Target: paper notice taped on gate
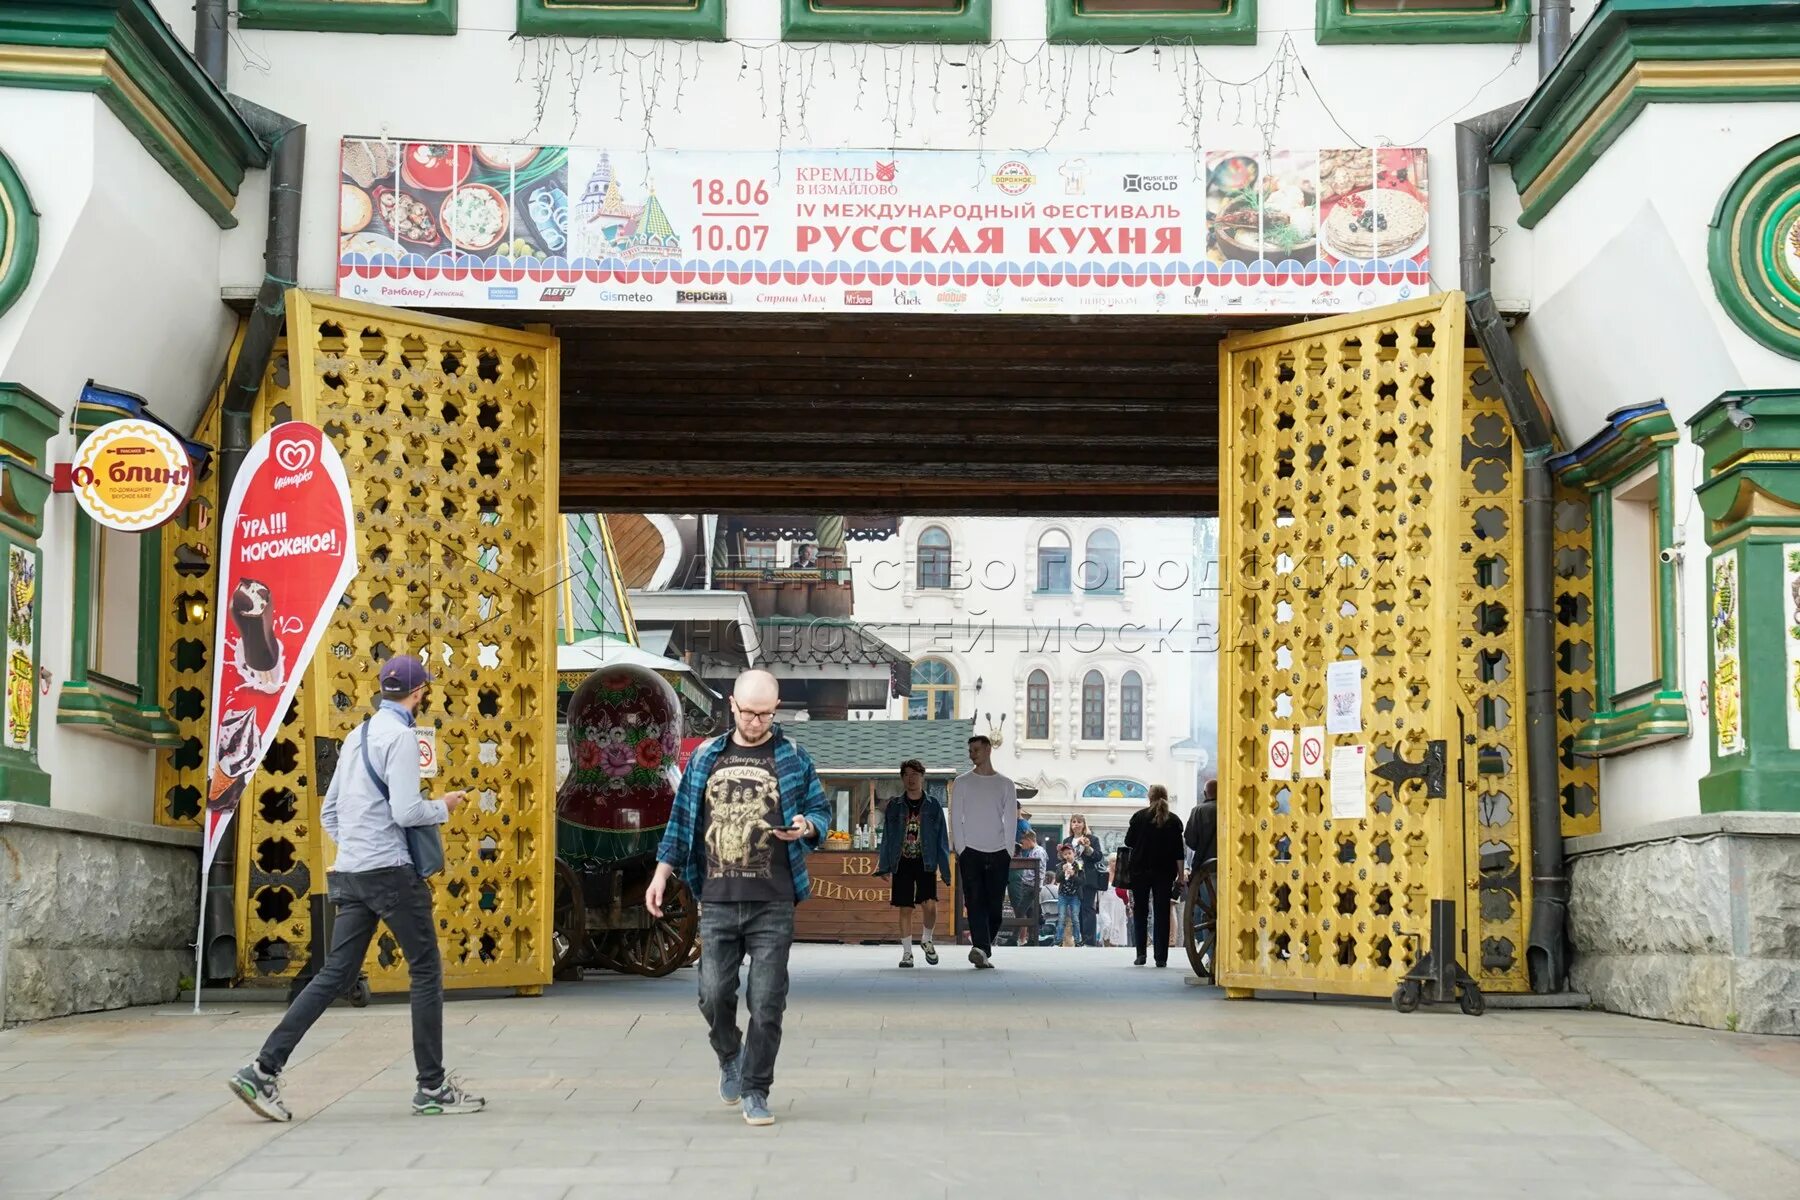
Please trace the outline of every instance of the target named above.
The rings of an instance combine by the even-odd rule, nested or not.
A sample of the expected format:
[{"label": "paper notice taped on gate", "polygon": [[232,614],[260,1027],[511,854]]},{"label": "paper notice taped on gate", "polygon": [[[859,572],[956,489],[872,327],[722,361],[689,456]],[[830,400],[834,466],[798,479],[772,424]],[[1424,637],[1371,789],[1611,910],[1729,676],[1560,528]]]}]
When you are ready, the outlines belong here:
[{"label": "paper notice taped on gate", "polygon": [[433,728],[415,728],[419,745],[419,766],[421,778],[435,778],[439,772],[439,765],[437,743],[437,730]]},{"label": "paper notice taped on gate", "polygon": [[1361,733],[1363,727],[1361,720],[1362,694],[1361,661],[1352,659],[1329,663],[1327,670],[1328,699],[1326,728],[1328,733],[1333,735]]},{"label": "paper notice taped on gate", "polygon": [[1337,746],[1332,750],[1330,769],[1330,811],[1333,820],[1353,819],[1360,820],[1367,818],[1366,765],[1366,744]]},{"label": "paper notice taped on gate", "polygon": [[1326,735],[1324,726],[1303,727],[1300,733],[1298,754],[1300,779],[1323,778],[1326,772],[1325,755]]},{"label": "paper notice taped on gate", "polygon": [[1295,739],[1294,730],[1271,730],[1269,737],[1266,763],[1269,779],[1279,781],[1290,781],[1293,777],[1293,762]]}]

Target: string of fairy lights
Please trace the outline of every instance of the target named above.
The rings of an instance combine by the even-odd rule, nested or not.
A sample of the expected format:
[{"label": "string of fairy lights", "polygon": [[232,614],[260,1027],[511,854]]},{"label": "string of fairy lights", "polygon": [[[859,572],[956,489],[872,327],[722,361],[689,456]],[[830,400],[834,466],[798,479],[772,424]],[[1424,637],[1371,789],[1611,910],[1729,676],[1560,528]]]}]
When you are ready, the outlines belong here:
[{"label": "string of fairy lights", "polygon": [[[875,114],[892,145],[908,144],[930,122],[961,109],[971,138],[985,144],[1002,112],[1029,102],[1045,114],[1039,145],[1009,145],[1010,150],[1048,149],[1066,134],[1096,134],[1095,114],[1117,95],[1122,60],[1141,55],[1152,59],[1152,72],[1172,87],[1178,122],[1195,154],[1219,126],[1256,131],[1266,152],[1275,149],[1284,114],[1294,103],[1311,96],[1351,146],[1414,144],[1379,136],[1360,138],[1347,129],[1314,83],[1291,35],[1284,34],[1265,63],[1243,76],[1223,75],[1207,62],[1208,47],[1174,45],[1120,46],[1004,41],[969,46],[799,43],[743,41],[716,43],[516,37],[517,80],[534,91],[532,122],[519,139],[533,141],[559,105],[566,105],[572,140],[602,94],[617,123],[641,126],[644,149],[658,145],[659,120],[682,112],[706,70],[717,71],[735,55],[737,81],[754,90],[759,117],[776,122],[780,147],[810,144],[813,106],[822,84],[830,84],[834,107],[847,81],[855,87],[851,111]],[[1518,60],[1517,53],[1488,83],[1498,81]]]}]

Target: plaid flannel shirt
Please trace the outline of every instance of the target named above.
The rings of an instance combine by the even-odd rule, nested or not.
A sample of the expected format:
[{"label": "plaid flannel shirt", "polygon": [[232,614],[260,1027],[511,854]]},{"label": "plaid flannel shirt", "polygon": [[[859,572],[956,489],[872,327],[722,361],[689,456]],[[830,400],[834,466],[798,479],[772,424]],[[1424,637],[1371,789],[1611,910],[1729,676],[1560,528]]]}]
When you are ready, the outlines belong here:
[{"label": "plaid flannel shirt", "polygon": [[[797,904],[810,896],[810,878],[805,863],[806,856],[821,844],[832,820],[831,808],[810,755],[775,727],[772,732],[774,758],[784,822],[791,823],[796,814],[806,816],[813,826],[812,836],[787,843]],[[730,733],[699,746],[685,768],[656,858],[676,869],[696,897],[701,897],[706,869],[704,831],[699,827],[706,782],[729,741]]]}]

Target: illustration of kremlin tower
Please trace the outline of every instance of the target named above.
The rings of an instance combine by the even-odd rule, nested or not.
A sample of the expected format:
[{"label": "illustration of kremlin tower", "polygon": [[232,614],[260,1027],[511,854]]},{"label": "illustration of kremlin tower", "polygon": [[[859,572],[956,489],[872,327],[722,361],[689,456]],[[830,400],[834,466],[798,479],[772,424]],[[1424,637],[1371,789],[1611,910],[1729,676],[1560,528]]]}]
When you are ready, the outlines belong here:
[{"label": "illustration of kremlin tower", "polygon": [[634,226],[628,233],[623,256],[628,259],[645,258],[676,258],[682,253],[679,240],[652,188],[643,210]]}]

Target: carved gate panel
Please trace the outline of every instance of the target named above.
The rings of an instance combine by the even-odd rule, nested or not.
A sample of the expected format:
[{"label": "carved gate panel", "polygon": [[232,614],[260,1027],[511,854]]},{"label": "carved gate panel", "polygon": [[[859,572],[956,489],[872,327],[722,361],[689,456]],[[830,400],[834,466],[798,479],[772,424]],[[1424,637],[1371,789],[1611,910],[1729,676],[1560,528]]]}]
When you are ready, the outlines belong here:
[{"label": "carved gate panel", "polygon": [[[1227,987],[1383,995],[1429,945],[1432,900],[1455,900],[1461,945],[1470,909],[1459,760],[1465,714],[1460,711],[1457,616],[1465,363],[1462,297],[1452,294],[1347,317],[1229,338],[1221,351],[1221,565],[1220,982]],[[1330,778],[1272,779],[1267,750],[1271,733],[1325,724],[1328,663],[1360,663],[1362,733],[1328,738],[1328,745],[1367,745],[1366,819],[1332,819]],[[1430,762],[1435,751],[1444,767],[1393,783],[1375,774],[1379,768]]]},{"label": "carved gate panel", "polygon": [[[394,652],[425,654],[436,679],[419,725],[436,730],[440,774],[427,785],[433,793],[464,788],[472,797],[444,829],[447,870],[433,882],[448,987],[540,986],[550,980],[556,700],[554,627],[560,570],[558,528],[558,342],[552,337],[296,293],[289,297],[289,338],[299,418],[323,426],[346,461],[362,566],[322,641],[301,698],[306,754],[317,766],[370,711],[376,663]],[[375,990],[403,990],[406,978],[398,946],[385,933],[372,948],[368,969]],[[325,863],[309,863],[321,886]],[[322,853],[316,833],[309,854]]]}]

